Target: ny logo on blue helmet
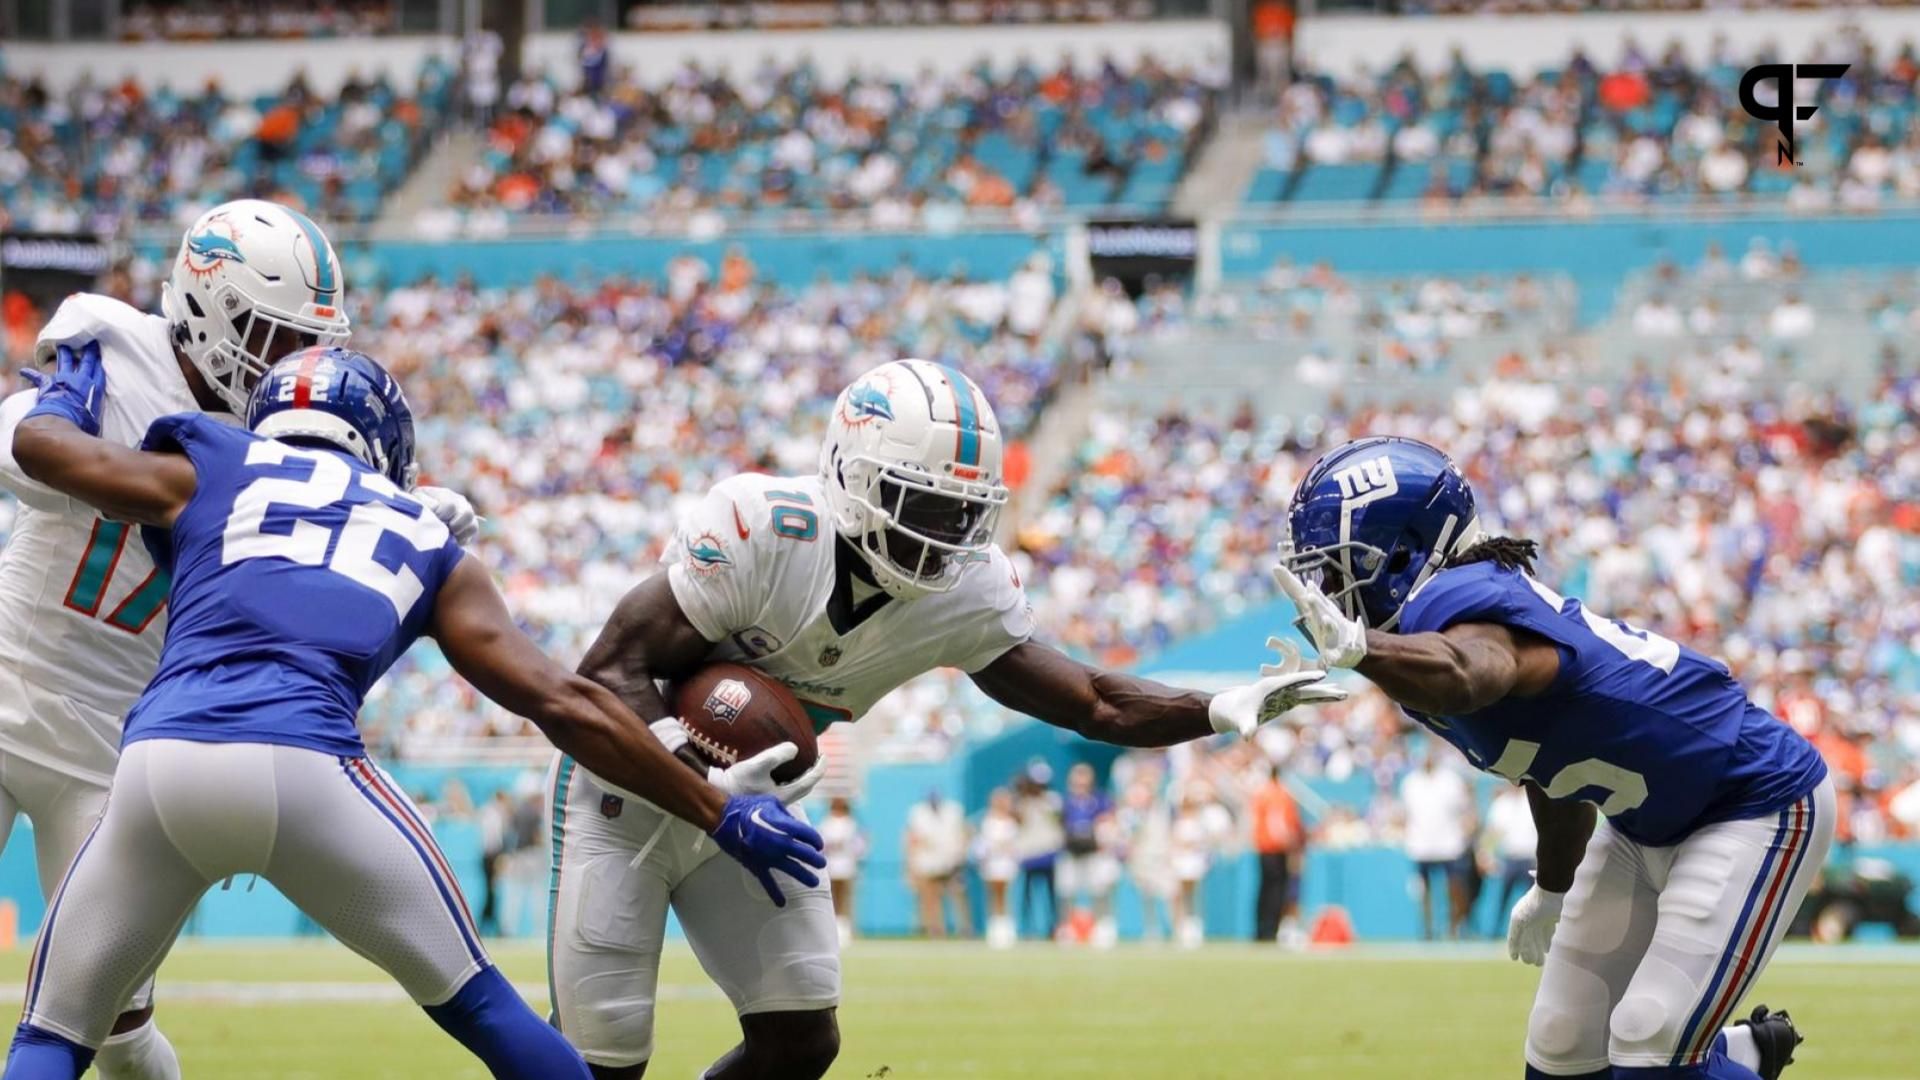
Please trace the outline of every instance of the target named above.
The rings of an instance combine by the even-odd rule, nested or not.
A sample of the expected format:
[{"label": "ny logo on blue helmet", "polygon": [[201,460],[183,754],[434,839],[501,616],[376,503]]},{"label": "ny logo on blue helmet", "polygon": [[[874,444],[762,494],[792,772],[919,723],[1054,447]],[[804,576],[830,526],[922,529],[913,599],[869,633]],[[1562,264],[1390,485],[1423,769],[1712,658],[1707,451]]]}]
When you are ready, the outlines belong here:
[{"label": "ny logo on blue helmet", "polygon": [[1340,604],[1347,614],[1376,629],[1391,630],[1410,595],[1453,555],[1465,550],[1480,538],[1472,490],[1455,464],[1440,450],[1415,439],[1376,437],[1352,441],[1325,455],[1308,470],[1295,491],[1289,511],[1288,535],[1280,547],[1285,565]]},{"label": "ny logo on blue helmet", "polygon": [[400,386],[380,364],[368,355],[338,346],[318,346],[293,353],[270,367],[253,390],[244,418],[250,430],[268,438],[316,440],[349,452],[406,490],[412,489],[417,472],[411,412]]}]

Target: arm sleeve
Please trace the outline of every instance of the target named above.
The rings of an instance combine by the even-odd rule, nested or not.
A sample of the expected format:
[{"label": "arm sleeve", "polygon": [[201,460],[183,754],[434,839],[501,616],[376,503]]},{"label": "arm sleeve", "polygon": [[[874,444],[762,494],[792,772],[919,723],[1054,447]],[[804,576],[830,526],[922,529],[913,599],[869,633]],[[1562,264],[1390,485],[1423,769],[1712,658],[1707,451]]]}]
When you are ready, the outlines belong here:
[{"label": "arm sleeve", "polygon": [[986,584],[989,607],[983,614],[982,626],[954,666],[969,674],[979,672],[1015,646],[1029,640],[1034,632],[1031,604],[1011,563],[1004,554],[995,547],[986,570],[989,578]]},{"label": "arm sleeve", "polygon": [[[671,591],[690,623],[710,642],[717,642],[756,623],[767,599],[757,585],[762,557],[750,541],[770,535],[765,529],[755,530],[748,539],[739,538],[734,501],[723,489],[716,488],[678,522],[674,537],[660,559],[666,565]],[[760,520],[743,507],[739,513],[749,520]]]},{"label": "arm sleeve", "polygon": [[0,403],[0,486],[34,509],[59,514],[75,514],[81,509],[76,501],[29,478],[20,468],[14,456],[12,446],[15,432],[19,424],[37,401],[37,391],[29,389],[10,396]]}]

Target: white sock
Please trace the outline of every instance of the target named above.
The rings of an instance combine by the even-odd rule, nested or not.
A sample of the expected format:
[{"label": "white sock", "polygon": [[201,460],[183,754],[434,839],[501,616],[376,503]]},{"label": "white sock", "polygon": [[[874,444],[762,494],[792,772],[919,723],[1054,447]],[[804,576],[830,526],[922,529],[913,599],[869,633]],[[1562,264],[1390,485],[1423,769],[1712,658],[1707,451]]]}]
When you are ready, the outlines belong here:
[{"label": "white sock", "polygon": [[1722,1032],[1727,1041],[1726,1054],[1731,1061],[1757,1073],[1760,1067],[1761,1059],[1752,1028],[1744,1025],[1725,1028]]},{"label": "white sock", "polygon": [[166,1038],[151,1020],[134,1030],[109,1037],[99,1048],[94,1065],[102,1080],[181,1080],[181,1071],[176,1053]]}]

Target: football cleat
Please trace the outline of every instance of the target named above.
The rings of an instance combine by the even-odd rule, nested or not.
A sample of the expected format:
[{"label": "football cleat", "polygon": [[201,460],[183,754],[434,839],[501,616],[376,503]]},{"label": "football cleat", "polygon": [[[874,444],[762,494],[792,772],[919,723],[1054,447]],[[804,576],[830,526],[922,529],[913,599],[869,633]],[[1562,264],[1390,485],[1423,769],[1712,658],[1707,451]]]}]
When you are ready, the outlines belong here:
[{"label": "football cleat", "polygon": [[1760,1057],[1759,1074],[1763,1080],[1778,1080],[1786,1066],[1793,1063],[1793,1050],[1804,1041],[1786,1011],[1770,1012],[1765,1005],[1757,1005],[1749,1018],[1737,1021],[1735,1026],[1750,1026]]}]

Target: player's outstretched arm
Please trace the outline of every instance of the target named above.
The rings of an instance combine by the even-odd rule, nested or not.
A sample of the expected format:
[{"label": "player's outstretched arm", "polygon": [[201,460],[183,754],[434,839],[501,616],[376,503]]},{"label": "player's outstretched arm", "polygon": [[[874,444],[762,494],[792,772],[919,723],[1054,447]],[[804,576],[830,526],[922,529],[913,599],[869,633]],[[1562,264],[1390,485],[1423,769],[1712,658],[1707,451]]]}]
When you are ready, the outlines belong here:
[{"label": "player's outstretched arm", "polygon": [[1431,715],[1456,716],[1472,713],[1510,696],[1528,696],[1546,690],[1557,672],[1558,656],[1552,645],[1497,623],[1461,623],[1442,631],[1406,635],[1368,630],[1366,656],[1353,668],[1379,686],[1393,700],[1415,711]]},{"label": "player's outstretched arm", "polygon": [[455,669],[491,700],[534,721],[556,746],[608,783],[636,794],[711,833],[720,823],[728,797],[675,759],[611,690],[554,662],[515,626],[483,563],[470,555],[462,559],[437,597],[433,633]]},{"label": "player's outstretched arm", "polygon": [[90,342],[75,350],[63,345],[56,350],[57,364],[53,375],[34,372],[40,388],[37,402],[13,431],[11,450],[14,461],[27,477],[47,487],[86,502],[113,519],[169,527],[196,490],[197,478],[191,462],[183,455],[137,451],[99,438],[100,414],[106,387],[98,344]]},{"label": "player's outstretched arm", "polygon": [[1316,670],[1264,671],[1261,680],[1214,695],[1168,686],[1151,680],[1091,667],[1047,646],[1029,641],[1017,645],[971,676],[984,693],[1006,707],[1098,741],[1133,747],[1163,747],[1218,733],[1250,734],[1256,726],[1297,705],[1342,700],[1347,693],[1338,687],[1320,684],[1325,672]]},{"label": "player's outstretched arm", "polygon": [[976,685],[992,699],[1011,709],[1094,740],[1132,747],[1163,747],[1215,734],[1208,713],[1209,694],[1179,689],[1135,676],[1105,671],[1083,664],[1048,646],[1029,641],[1017,645],[971,676]]},{"label": "player's outstretched arm", "polygon": [[1370,629],[1344,611],[1319,589],[1307,584],[1283,563],[1273,570],[1274,581],[1299,611],[1304,630],[1326,666],[1358,670],[1402,706],[1428,715],[1455,716],[1472,713],[1510,696],[1526,697],[1545,692],[1558,674],[1559,656],[1555,645],[1529,632],[1494,623],[1460,623],[1437,632],[1403,634]]}]

